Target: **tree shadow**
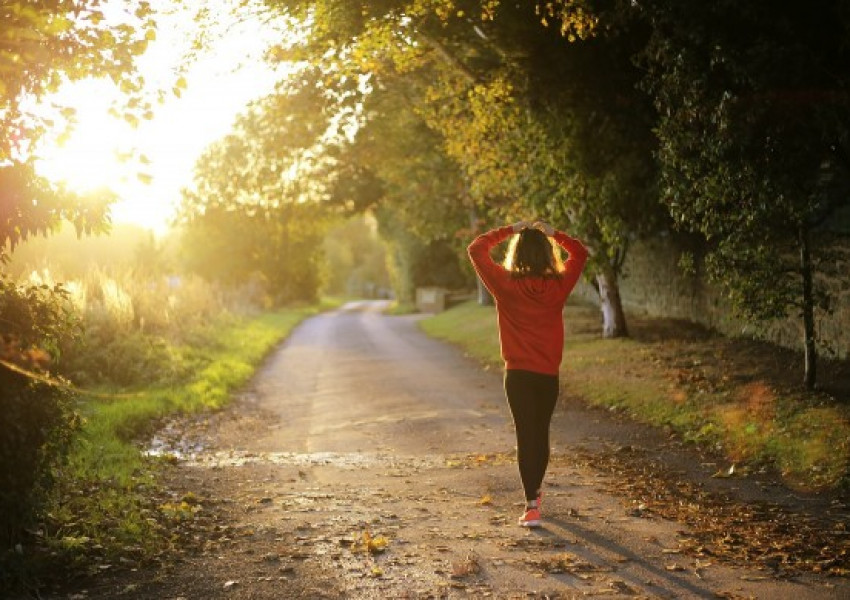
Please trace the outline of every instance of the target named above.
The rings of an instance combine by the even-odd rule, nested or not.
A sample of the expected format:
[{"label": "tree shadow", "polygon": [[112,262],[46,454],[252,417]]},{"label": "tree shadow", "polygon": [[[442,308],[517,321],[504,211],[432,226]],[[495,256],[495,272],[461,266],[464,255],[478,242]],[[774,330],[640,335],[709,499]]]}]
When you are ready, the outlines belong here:
[{"label": "tree shadow", "polygon": [[[556,516],[546,518],[547,525],[553,525],[568,534],[566,535],[545,527],[532,531],[535,535],[552,540],[567,547],[572,546],[570,552],[594,565],[606,566],[610,564],[610,559],[606,559],[599,550],[615,555],[619,558],[616,565],[611,565],[613,574],[634,590],[629,595],[649,594],[653,597],[663,597],[718,598],[718,591],[710,587],[708,583],[691,581],[686,571],[672,571],[663,566],[653,565],[648,558],[573,520],[567,521]],[[579,539],[584,544],[577,549],[570,537]]]}]

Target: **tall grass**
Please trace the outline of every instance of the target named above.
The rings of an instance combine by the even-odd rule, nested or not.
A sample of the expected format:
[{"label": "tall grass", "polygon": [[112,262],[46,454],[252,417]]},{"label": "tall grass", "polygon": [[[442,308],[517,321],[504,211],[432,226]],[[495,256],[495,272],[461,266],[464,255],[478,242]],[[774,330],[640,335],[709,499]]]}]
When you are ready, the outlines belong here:
[{"label": "tall grass", "polygon": [[[171,383],[184,379],[197,369],[191,347],[215,343],[214,339],[206,340],[207,333],[214,328],[260,312],[263,305],[263,291],[254,284],[235,289],[227,289],[207,282],[195,276],[143,276],[130,269],[109,272],[94,268],[81,278],[63,283],[68,292],[71,308],[80,321],[82,334],[64,344],[54,365],[55,370],[83,386],[110,385],[119,387]],[[30,283],[51,285],[53,281],[49,271],[43,270],[29,275]]]}]

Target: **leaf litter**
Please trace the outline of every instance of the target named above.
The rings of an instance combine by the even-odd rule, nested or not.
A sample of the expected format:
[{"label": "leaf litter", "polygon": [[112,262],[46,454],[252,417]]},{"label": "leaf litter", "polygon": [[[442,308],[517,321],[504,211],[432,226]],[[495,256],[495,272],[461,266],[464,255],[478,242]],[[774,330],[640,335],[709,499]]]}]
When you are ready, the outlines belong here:
[{"label": "leaf litter", "polygon": [[[576,452],[578,462],[613,477],[605,483],[607,491],[624,499],[632,508],[626,513],[637,518],[657,516],[687,524],[689,531],[679,533],[678,548],[662,550],[666,554],[684,552],[703,560],[710,559],[733,564],[751,564],[769,572],[772,577],[792,576],[797,573],[820,573],[837,576],[850,575],[850,539],[846,507],[840,502],[834,503],[835,511],[825,511],[817,515],[811,514],[775,503],[737,500],[726,494],[707,491],[698,483],[679,476],[666,466],[633,452],[618,450]],[[735,471],[729,468],[722,475],[731,476]],[[678,570],[675,565],[668,565],[668,570]]]}]

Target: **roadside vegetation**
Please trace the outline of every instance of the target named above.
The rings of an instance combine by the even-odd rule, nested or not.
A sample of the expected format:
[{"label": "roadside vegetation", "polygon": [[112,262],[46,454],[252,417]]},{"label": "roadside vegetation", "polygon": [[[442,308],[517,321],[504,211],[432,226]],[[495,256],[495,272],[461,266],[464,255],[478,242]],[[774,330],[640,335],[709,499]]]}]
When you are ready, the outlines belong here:
[{"label": "roadside vegetation", "polygon": [[[845,363],[825,363],[820,391],[805,391],[794,374],[800,358],[793,352],[767,344],[719,336],[690,323],[630,316],[632,338],[606,339],[599,334],[597,307],[570,302],[565,312],[565,351],[561,374],[563,396],[625,414],[641,422],[670,429],[681,437],[727,459],[727,467],[717,472],[718,477],[733,476],[764,469],[778,473],[789,487],[809,491],[829,490],[850,484],[850,406],[840,400],[850,394],[850,370]],[[484,364],[495,368],[501,365],[494,308],[467,303],[421,321],[424,332],[457,345]]]},{"label": "roadside vegetation", "polygon": [[59,285],[50,280],[49,271],[42,271],[25,282],[14,283],[4,278],[3,318],[21,330],[3,339],[1,358],[16,371],[4,369],[0,404],[11,423],[0,445],[0,462],[3,471],[2,530],[5,551],[0,556],[0,589],[38,590],[58,564],[64,574],[144,563],[167,550],[171,541],[168,523],[192,508],[165,500],[157,478],[161,460],[145,455],[144,441],[162,420],[171,415],[214,410],[223,407],[266,355],[299,321],[323,308],[322,302],[265,310],[256,288],[224,289],[195,277],[145,277],[127,269],[110,274],[97,270]]}]

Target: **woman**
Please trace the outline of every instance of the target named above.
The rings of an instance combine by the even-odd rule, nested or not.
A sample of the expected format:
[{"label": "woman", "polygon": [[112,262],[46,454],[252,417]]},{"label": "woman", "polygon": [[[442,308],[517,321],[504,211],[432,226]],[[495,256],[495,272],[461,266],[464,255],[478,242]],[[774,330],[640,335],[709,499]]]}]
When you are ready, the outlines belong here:
[{"label": "woman", "polygon": [[[589,253],[581,242],[540,221],[533,223],[521,221],[513,225],[492,230],[477,237],[468,248],[470,259],[478,274],[495,299],[502,356],[505,362],[504,387],[516,430],[518,464],[527,504],[519,523],[523,527],[539,527],[541,523],[540,509],[541,487],[549,459],[549,426],[559,392],[558,374],[563,352],[563,306],[578,280]],[[490,250],[513,235],[503,267],[492,260]],[[558,259],[552,240],[568,253],[568,260],[562,265]]]}]

